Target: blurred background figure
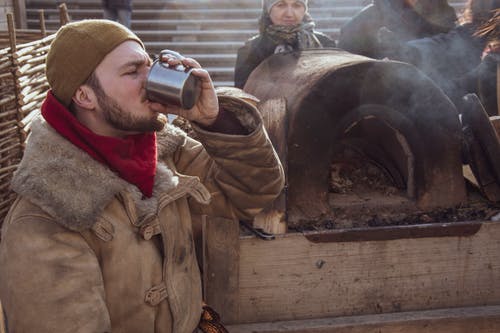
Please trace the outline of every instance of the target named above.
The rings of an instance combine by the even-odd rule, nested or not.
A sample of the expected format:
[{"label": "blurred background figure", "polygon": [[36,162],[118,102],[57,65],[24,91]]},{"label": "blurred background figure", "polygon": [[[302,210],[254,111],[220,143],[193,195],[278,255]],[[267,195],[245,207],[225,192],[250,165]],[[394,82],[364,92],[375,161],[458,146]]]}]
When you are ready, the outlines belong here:
[{"label": "blurred background figure", "polygon": [[130,29],[131,27],[132,4],[132,0],[102,0],[102,2],[104,13],[103,18],[115,21],[120,23]]},{"label": "blurred background figure", "polygon": [[447,33],[402,43],[394,37],[395,33],[386,29],[379,30],[379,40],[385,56],[391,59],[412,63],[428,75],[453,101],[458,106],[463,96],[468,93],[477,93],[489,115],[498,115],[497,96],[497,65],[499,61],[499,48],[500,0],[469,0],[464,9],[458,26]]},{"label": "blurred background figure", "polygon": [[484,39],[486,43],[481,56],[481,63],[461,80],[458,80],[457,85],[458,96],[471,92],[476,93],[480,99],[487,112],[491,116],[500,114],[500,103],[499,98],[500,88],[498,85],[499,81],[500,67],[500,9],[496,9],[493,14],[492,18],[478,28],[475,33],[476,38]]},{"label": "blurred background figure", "polygon": [[395,33],[395,37],[402,41],[406,41],[430,36],[448,31],[455,26],[457,18],[454,8],[450,6],[446,0],[373,0],[372,4],[369,5],[364,8],[341,28],[341,32],[338,47],[353,53],[359,54],[374,58],[380,58],[377,40],[377,32],[381,27],[385,27]]},{"label": "blurred background figure", "polygon": [[251,72],[265,59],[271,55],[277,53],[312,48],[335,47],[335,42],[324,34],[314,30],[315,24],[312,18],[308,12],[308,4],[307,0],[263,0],[262,5],[262,12],[259,22],[259,34],[246,41],[245,45],[238,50],[234,77],[235,87],[243,88]]}]

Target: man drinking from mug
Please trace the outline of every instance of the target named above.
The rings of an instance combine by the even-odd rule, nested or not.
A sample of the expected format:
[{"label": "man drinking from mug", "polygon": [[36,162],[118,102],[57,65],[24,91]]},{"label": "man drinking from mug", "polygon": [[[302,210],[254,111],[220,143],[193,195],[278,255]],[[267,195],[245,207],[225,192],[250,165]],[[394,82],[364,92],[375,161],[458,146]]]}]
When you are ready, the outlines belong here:
[{"label": "man drinking from mug", "polygon": [[[261,118],[255,107],[236,97],[217,96],[208,73],[194,59],[164,59],[172,65],[180,64],[194,68],[193,72],[201,81],[201,95],[191,110],[151,102],[146,97],[145,82],[152,62],[138,37],[122,25],[106,20],[85,20],[62,26],[53,42],[46,60],[46,75],[51,88],[43,104],[40,117],[34,121],[23,159],[11,184],[18,197],[4,222],[0,247],[0,298],[5,309],[8,325],[12,332],[192,332],[196,330],[202,310],[201,282],[193,242],[192,220],[203,215],[235,219],[250,219],[281,192],[284,177],[281,165],[263,127]],[[187,137],[184,132],[166,123],[166,113],[180,115],[190,121],[199,142]]]}]

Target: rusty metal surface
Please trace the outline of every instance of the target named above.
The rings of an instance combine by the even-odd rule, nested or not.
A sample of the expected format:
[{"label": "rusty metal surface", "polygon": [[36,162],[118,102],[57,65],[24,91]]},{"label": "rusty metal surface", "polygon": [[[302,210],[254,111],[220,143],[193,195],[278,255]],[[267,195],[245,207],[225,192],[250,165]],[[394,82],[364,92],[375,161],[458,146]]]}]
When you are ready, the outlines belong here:
[{"label": "rusty metal surface", "polygon": [[286,98],[286,133],[270,133],[270,137],[284,137],[287,145],[286,156],[281,158],[287,169],[287,220],[291,223],[322,218],[330,209],[327,201],[329,169],[335,145],[343,140],[362,137],[368,142],[378,144],[381,149],[389,152],[384,160],[395,160],[389,168],[398,169],[409,189],[408,195],[419,208],[447,207],[463,203],[466,199],[461,164],[461,129],[456,109],[446,96],[424,75],[411,65],[390,61],[381,61],[351,54],[342,50],[312,50],[271,56],[252,73],[244,89],[259,98],[263,104],[270,99]]},{"label": "rusty metal surface", "polygon": [[308,232],[304,233],[304,237],[311,242],[316,243],[343,242],[374,241],[382,241],[400,239],[409,239],[433,237],[468,237],[477,233],[484,222],[456,222],[454,223],[439,223],[419,225],[401,226],[392,226],[372,228],[364,228],[344,230],[340,230],[316,232]]}]

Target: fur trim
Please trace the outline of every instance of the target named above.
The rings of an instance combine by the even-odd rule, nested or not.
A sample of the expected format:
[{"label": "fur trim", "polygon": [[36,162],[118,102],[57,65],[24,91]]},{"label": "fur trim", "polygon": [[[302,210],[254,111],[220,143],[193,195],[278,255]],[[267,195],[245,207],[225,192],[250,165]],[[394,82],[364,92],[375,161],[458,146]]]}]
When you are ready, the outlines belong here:
[{"label": "fur trim", "polygon": [[165,125],[165,129],[160,132],[157,132],[157,141],[158,153],[159,159],[162,159],[173,154],[177,149],[185,143],[187,134],[181,129],[177,127],[170,124]]},{"label": "fur trim", "polygon": [[225,110],[233,113],[245,129],[252,133],[259,125],[262,121],[260,114],[253,101],[249,101],[244,95],[232,95],[224,94],[224,95],[218,95],[220,107],[224,107]]},{"label": "fur trim", "polygon": [[[15,192],[41,207],[45,211],[54,217],[58,223],[72,230],[79,231],[93,227],[97,217],[114,198],[119,192],[126,191],[131,193],[138,206],[139,214],[143,215],[148,211],[156,210],[158,193],[162,193],[178,186],[178,179],[170,169],[159,160],[152,198],[143,201],[139,190],[118,176],[104,165],[96,161],[87,154],[63,138],[40,117],[33,121],[31,134],[28,139],[24,156],[11,182],[11,187]],[[185,134],[169,124],[163,131],[158,133],[158,156],[163,159],[172,154],[185,140]]]}]

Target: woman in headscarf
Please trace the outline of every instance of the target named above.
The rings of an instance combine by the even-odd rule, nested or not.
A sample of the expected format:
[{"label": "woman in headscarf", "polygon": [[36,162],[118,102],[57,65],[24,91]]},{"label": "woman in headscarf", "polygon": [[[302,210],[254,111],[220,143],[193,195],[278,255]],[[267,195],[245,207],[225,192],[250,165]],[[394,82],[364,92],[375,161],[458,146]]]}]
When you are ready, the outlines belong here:
[{"label": "woman in headscarf", "polygon": [[377,32],[380,28],[385,27],[394,32],[396,39],[403,41],[408,41],[414,39],[422,38],[449,31],[455,26],[457,18],[454,8],[450,6],[446,0],[373,0],[373,2],[364,8],[342,27],[338,45],[341,48],[350,52],[363,55],[374,58],[380,58],[381,56],[378,48],[377,37]]},{"label": "woman in headscarf", "polygon": [[249,39],[238,51],[234,77],[235,87],[243,88],[251,72],[265,59],[271,55],[276,53],[313,48],[335,47],[335,42],[326,35],[314,30],[315,24],[308,12],[308,0],[262,0],[263,10],[259,22],[259,34]]}]

